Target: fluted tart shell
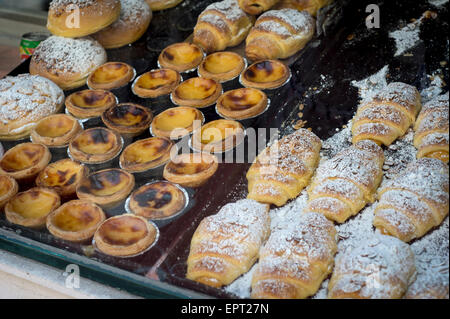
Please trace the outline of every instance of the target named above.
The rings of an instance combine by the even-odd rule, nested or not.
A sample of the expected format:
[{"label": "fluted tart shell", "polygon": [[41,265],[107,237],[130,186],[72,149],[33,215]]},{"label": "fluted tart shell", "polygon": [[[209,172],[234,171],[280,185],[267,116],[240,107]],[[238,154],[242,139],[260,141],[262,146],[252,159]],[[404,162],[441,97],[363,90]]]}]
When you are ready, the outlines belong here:
[{"label": "fluted tart shell", "polygon": [[0,175],[0,213],[2,212],[5,205],[10,199],[18,193],[19,188],[18,184],[16,180],[10,176],[6,175]]},{"label": "fluted tart shell", "polygon": [[98,67],[88,76],[87,81],[87,86],[91,89],[95,89],[110,90],[122,87],[126,85],[130,82],[134,80],[136,73],[135,69],[127,63],[119,62],[108,62]]},{"label": "fluted tart shell", "polygon": [[67,146],[72,139],[80,132],[82,131],[82,128],[78,121],[72,116],[65,114],[54,114],[40,120],[31,132],[31,140],[35,143],[40,143],[45,145],[48,147],[60,147]]},{"label": "fluted tart shell", "polygon": [[226,51],[222,52],[216,52],[206,56],[199,66],[198,71],[199,76],[215,80],[221,83],[231,80],[237,77],[244,70],[245,66],[245,62],[243,58],[238,54],[233,52]]},{"label": "fluted tart shell", "polygon": [[118,100],[116,96],[112,93],[108,91],[104,90],[84,90],[73,93],[67,97],[65,103],[66,109],[70,114],[79,119],[83,119],[101,116],[104,111],[116,105]]},{"label": "fluted tart shell", "polygon": [[183,82],[175,88],[171,95],[173,103],[182,106],[188,106],[200,108],[206,107],[214,104],[219,97],[222,93],[222,85],[218,82],[214,80],[198,77],[194,77],[196,78],[191,78]]},{"label": "fluted tart shell", "polygon": [[250,118],[260,114],[268,107],[268,99],[266,94],[261,90],[250,88],[241,88],[225,92],[218,100],[216,106],[217,112],[223,117],[229,119],[240,120]]},{"label": "fluted tart shell", "polygon": [[165,48],[160,54],[158,59],[158,63],[161,68],[167,68],[172,69],[181,73],[197,68],[199,64],[200,64],[204,57],[204,53],[202,49],[198,46],[194,44],[183,42],[173,44]]},{"label": "fluted tart shell", "polygon": [[223,119],[212,121],[204,125],[199,129],[194,132],[191,138],[191,145],[194,150],[204,152],[218,153],[225,152],[234,148],[242,142],[245,136],[245,131],[243,126],[238,121]]},{"label": "fluted tart shell", "polygon": [[263,60],[252,64],[242,73],[240,79],[243,86],[248,87],[259,89],[272,89],[277,88],[281,86],[287,82],[291,75],[289,67],[277,60]]},{"label": "fluted tart shell", "polygon": [[153,120],[151,127],[151,131],[154,136],[169,138],[175,140],[187,135],[191,133],[196,128],[200,127],[203,123],[205,118],[201,111],[192,107],[184,107],[180,107],[170,108],[157,115]]},{"label": "fluted tart shell", "polygon": [[102,115],[102,121],[108,128],[124,135],[136,136],[148,129],[153,119],[153,113],[147,108],[138,104],[128,103],[123,103],[112,107],[104,112]]},{"label": "fluted tart shell", "polygon": [[169,94],[180,84],[181,80],[181,75],[177,71],[170,69],[159,69],[150,71],[143,74],[136,78],[132,86],[132,92],[136,95],[142,98],[154,98],[165,95]]}]

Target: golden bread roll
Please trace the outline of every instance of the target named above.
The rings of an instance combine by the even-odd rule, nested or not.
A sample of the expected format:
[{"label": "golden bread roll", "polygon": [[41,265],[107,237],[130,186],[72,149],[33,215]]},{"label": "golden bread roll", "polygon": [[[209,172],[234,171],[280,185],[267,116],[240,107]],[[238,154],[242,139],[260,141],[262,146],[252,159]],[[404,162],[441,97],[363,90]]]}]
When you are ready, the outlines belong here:
[{"label": "golden bread roll", "polygon": [[422,158],[409,164],[406,169],[380,189],[379,194],[379,201],[375,209],[375,216],[373,222],[374,226],[384,233],[398,238],[406,242],[423,236],[434,227],[440,225],[449,212],[449,170],[447,165],[438,159],[426,158]]},{"label": "golden bread roll", "polygon": [[101,30],[115,22],[119,18],[121,7],[120,0],[53,0],[50,4],[48,13],[47,28],[52,34],[59,36],[74,38],[87,36]]},{"label": "golden bread roll", "polygon": [[260,259],[253,274],[252,283],[252,298],[281,299],[303,299],[315,294],[320,287],[322,282],[332,271],[334,262],[334,256],[337,251],[337,233],[333,223],[329,221],[322,215],[315,213],[304,213],[299,216],[297,221],[284,227],[274,229],[266,244],[260,249]]},{"label": "golden bread roll", "polygon": [[254,22],[254,18],[246,14],[239,6],[236,0],[225,0],[209,5],[200,15],[194,30],[194,37],[193,42],[201,47],[208,53],[225,50],[228,47],[238,46],[245,38],[250,30]]},{"label": "golden bread roll", "polygon": [[268,10],[281,0],[238,0],[239,5],[243,11],[244,10],[247,13],[253,15],[258,15]]},{"label": "golden bread roll", "polygon": [[176,6],[184,0],[145,0],[148,4],[150,7],[152,11],[158,11],[171,8]]},{"label": "golden bread roll", "polygon": [[118,48],[132,43],[138,40],[146,31],[152,18],[152,12],[145,0],[121,0],[121,11],[120,18],[110,26],[92,35],[104,48],[109,49]]},{"label": "golden bread roll", "polygon": [[313,37],[315,30],[315,22],[313,17],[307,12],[300,12],[294,9],[284,9],[280,10],[271,10],[266,12],[259,17],[250,32],[246,40],[246,55],[249,59],[254,61],[266,59],[284,59],[293,55],[302,49]]},{"label": "golden bread roll", "polygon": [[276,6],[275,5],[274,9],[279,9],[288,8],[295,9],[299,11],[305,11],[309,12],[312,16],[316,16],[319,10],[324,7],[332,3],[334,1],[332,0],[280,0]]},{"label": "golden bread roll", "polygon": [[17,140],[29,136],[32,130],[38,121],[47,116],[56,113],[61,110],[64,102],[64,93],[56,84],[46,78],[36,75],[23,74],[13,77],[9,76],[0,80],[0,140]]},{"label": "golden bread roll", "polygon": [[74,89],[82,86],[86,84],[87,77],[98,67],[107,61],[107,55],[103,47],[96,41],[89,37],[75,39],[56,36],[52,36],[40,43],[33,55],[30,62],[30,73],[40,75],[53,81],[64,90]]}]

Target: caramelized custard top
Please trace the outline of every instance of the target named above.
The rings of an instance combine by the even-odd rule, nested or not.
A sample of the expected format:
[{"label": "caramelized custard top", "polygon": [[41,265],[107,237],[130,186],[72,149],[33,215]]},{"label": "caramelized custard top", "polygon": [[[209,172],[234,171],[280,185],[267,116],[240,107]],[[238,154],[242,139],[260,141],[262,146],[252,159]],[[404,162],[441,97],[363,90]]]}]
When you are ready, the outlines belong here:
[{"label": "caramelized custard top", "polygon": [[111,245],[120,246],[129,246],[138,242],[148,234],[148,230],[147,226],[145,222],[139,218],[128,215],[124,215],[117,218],[112,218],[107,220],[101,225],[99,229],[99,233],[103,241]]},{"label": "caramelized custard top", "polygon": [[0,165],[3,170],[8,173],[15,172],[27,169],[39,163],[42,157],[45,152],[45,147],[40,144],[28,143],[24,143],[18,145],[7,151],[3,157],[0,161]]}]

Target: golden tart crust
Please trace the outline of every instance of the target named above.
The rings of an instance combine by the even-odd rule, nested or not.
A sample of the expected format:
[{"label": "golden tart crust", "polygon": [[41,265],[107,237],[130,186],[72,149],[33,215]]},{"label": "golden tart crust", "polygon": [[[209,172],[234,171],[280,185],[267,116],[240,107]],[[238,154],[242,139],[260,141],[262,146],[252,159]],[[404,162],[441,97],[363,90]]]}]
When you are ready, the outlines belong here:
[{"label": "golden tart crust", "polygon": [[132,86],[132,92],[136,95],[142,98],[155,98],[160,96],[169,94],[180,84],[181,80],[181,76],[177,70],[167,69],[159,69],[150,71],[143,74],[136,78]]},{"label": "golden tart crust", "polygon": [[79,119],[85,119],[100,116],[106,110],[116,105],[118,100],[116,96],[112,93],[108,91],[104,90],[84,90],[73,93],[67,97],[65,103],[66,109],[70,114]]},{"label": "golden tart crust", "polygon": [[67,146],[70,141],[82,130],[82,128],[78,121],[72,116],[65,114],[55,114],[40,120],[31,132],[31,140],[35,143],[40,143],[50,147],[58,147]]},{"label": "golden tart crust", "polygon": [[205,118],[201,111],[192,107],[175,107],[166,110],[157,115],[153,120],[151,127],[151,132],[153,136],[169,138],[176,140],[191,133],[195,128],[203,125]]},{"label": "golden tart crust", "polygon": [[145,185],[134,191],[130,197],[129,208],[133,214],[149,219],[155,220],[168,218],[181,212],[186,207],[187,201],[185,194],[177,185],[164,181],[160,181]]},{"label": "golden tart crust", "polygon": [[216,153],[221,153],[233,149],[242,142],[245,136],[245,131],[243,126],[239,122],[232,120],[220,119],[208,123],[204,125],[198,130],[194,131],[191,140],[191,145],[194,150],[198,151]]},{"label": "golden tart crust", "polygon": [[145,107],[137,104],[127,103],[121,103],[105,111],[102,115],[102,121],[107,127],[121,134],[136,136],[148,129],[153,119],[153,115],[151,111]]},{"label": "golden tart crust", "polygon": [[45,187],[50,188],[57,192],[61,197],[68,197],[74,195],[76,192],[76,188],[81,182],[88,175],[89,171],[87,167],[70,159],[63,159],[56,162],[49,164],[44,170],[40,172],[36,179],[36,185],[40,187]]},{"label": "golden tart crust", "polygon": [[13,178],[7,175],[0,175],[0,213],[2,212],[5,205],[11,198],[17,194],[19,189],[17,181]]},{"label": "golden tart crust", "polygon": [[74,160],[89,164],[97,164],[105,162],[112,159],[118,155],[123,146],[123,139],[118,133],[103,127],[96,127],[83,131],[79,134],[70,142],[69,147],[70,156]]},{"label": "golden tart crust", "polygon": [[103,211],[100,207],[88,201],[78,200],[73,200],[64,204],[50,214],[47,218],[46,225],[49,232],[57,238],[74,242],[82,242],[92,238],[99,225],[106,219],[105,213]]},{"label": "golden tart crust", "polygon": [[94,70],[89,76],[87,80],[87,86],[91,89],[95,89],[110,90],[122,87],[126,85],[130,82],[134,80],[136,73],[135,69],[127,63],[119,62],[107,62]]},{"label": "golden tart crust", "polygon": [[132,191],[135,185],[135,180],[133,175],[121,169],[112,168],[92,173],[79,184],[76,190],[79,199],[90,201],[104,207],[113,207],[125,199]]},{"label": "golden tart crust", "polygon": [[198,72],[201,77],[212,79],[222,83],[233,79],[240,75],[244,69],[246,64],[244,58],[238,54],[233,52],[227,51],[222,52],[216,52],[211,54],[206,57],[199,66]]},{"label": "golden tart crust", "polygon": [[59,195],[54,191],[47,188],[36,187],[23,192],[19,193],[9,200],[5,207],[5,214],[8,221],[15,224],[27,227],[38,228],[45,226],[47,217],[48,215],[60,206],[61,202]]},{"label": "golden tart crust", "polygon": [[186,187],[196,188],[202,185],[215,174],[218,168],[218,160],[216,156],[209,153],[186,153],[177,156],[165,166],[163,174],[164,178],[169,181],[180,185]]},{"label": "golden tart crust", "polygon": [[266,94],[261,90],[250,88],[241,88],[229,91],[225,93],[218,99],[216,107],[218,113],[223,117],[230,119],[240,120],[250,118],[260,114],[268,107],[268,99]]},{"label": "golden tart crust", "polygon": [[198,77],[194,77],[196,78],[191,78],[183,82],[173,91],[171,96],[173,103],[182,106],[188,106],[200,108],[209,106],[215,103],[216,101],[222,93],[222,85],[218,82],[214,80]]},{"label": "golden tart crust", "polygon": [[158,167],[167,163],[170,159],[173,147],[176,147],[174,142],[168,139],[159,137],[150,138],[139,140],[127,146],[120,156],[120,167],[129,172],[135,173],[142,172]]},{"label": "golden tart crust", "polygon": [[37,174],[45,168],[51,160],[51,154],[49,150],[45,145],[36,143],[22,143],[8,150],[0,160],[0,174],[5,174],[14,178],[20,182],[21,181],[34,178]]},{"label": "golden tart crust", "polygon": [[183,42],[179,43],[176,43],[169,46],[164,49],[159,56],[158,63],[161,68],[167,68],[172,69],[181,73],[189,71],[195,69],[200,64],[204,57],[204,53],[202,49],[198,46],[194,44]]},{"label": "golden tart crust", "polygon": [[248,87],[259,89],[274,89],[279,87],[285,84],[289,79],[291,75],[290,69],[286,65],[279,61],[275,60],[264,60],[262,61],[256,62],[249,66],[241,75],[240,80],[243,86]]},{"label": "golden tart crust", "polygon": [[159,236],[159,232],[155,225],[142,217],[131,214],[124,214],[107,219],[98,228],[94,236],[94,241],[96,248],[105,254],[120,257],[131,257],[143,252],[152,246],[157,240]]}]

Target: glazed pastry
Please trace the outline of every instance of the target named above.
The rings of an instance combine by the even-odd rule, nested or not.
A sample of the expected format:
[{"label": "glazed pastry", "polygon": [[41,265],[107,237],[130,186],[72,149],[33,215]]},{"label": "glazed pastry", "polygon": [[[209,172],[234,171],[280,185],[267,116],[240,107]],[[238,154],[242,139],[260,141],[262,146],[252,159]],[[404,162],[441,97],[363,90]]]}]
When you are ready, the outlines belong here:
[{"label": "glazed pastry", "polygon": [[404,295],[409,285],[415,278],[416,271],[414,254],[409,246],[396,238],[377,234],[372,238],[360,243],[356,248],[343,252],[337,256],[334,271],[328,286],[328,298],[335,299],[399,299]]},{"label": "glazed pastry", "polygon": [[185,187],[196,188],[201,186],[207,182],[216,172],[218,168],[218,160],[216,156],[208,153],[185,153],[175,157],[165,166],[163,174],[164,178],[169,181]]},{"label": "glazed pastry", "polygon": [[22,143],[8,150],[0,160],[0,174],[4,174],[10,176],[19,182],[27,182],[34,179],[36,175],[46,167],[51,160],[51,153],[45,145],[33,143]]},{"label": "glazed pastry", "polygon": [[144,252],[157,242],[159,235],[159,231],[155,225],[142,217],[130,214],[125,214],[109,218],[101,224],[95,233],[94,238],[94,246],[103,253],[108,255],[120,257],[132,257]]},{"label": "glazed pastry", "polygon": [[224,0],[210,5],[200,14],[194,30],[194,37],[193,42],[201,47],[208,53],[222,51],[229,47],[233,47],[239,45],[247,36],[254,22],[254,18],[246,14],[239,6],[237,0]]},{"label": "glazed pastry", "polygon": [[396,237],[406,242],[423,236],[434,227],[440,225],[449,212],[449,170],[447,165],[437,159],[423,158],[409,164],[407,168],[396,177],[388,182],[379,190],[379,201],[375,209],[375,216],[373,222],[374,226],[383,233],[389,235]]},{"label": "glazed pastry", "polygon": [[365,103],[360,106],[352,122],[353,144],[361,140],[369,139],[374,141],[380,145],[383,144],[387,146],[391,144],[398,138],[404,135],[408,129],[415,121],[415,119],[421,107],[421,98],[419,93],[415,87],[410,85],[398,82],[388,84],[388,86],[375,96],[371,102]]},{"label": "glazed pastry", "polygon": [[270,9],[271,8],[281,0],[238,0],[239,5],[243,11],[244,11],[249,14],[254,15],[258,15]]},{"label": "glazed pastry", "polygon": [[213,53],[205,57],[205,58],[199,66],[198,71],[199,76],[217,81],[221,83],[231,80],[239,76],[244,69],[246,65],[245,60],[239,54],[232,52],[219,52]]},{"label": "glazed pastry", "polygon": [[205,119],[203,113],[198,109],[190,107],[174,107],[166,110],[156,116],[151,125],[151,131],[152,135],[176,140],[190,134],[194,129],[199,128],[203,125]]},{"label": "glazed pastry", "polygon": [[74,89],[82,86],[86,84],[87,77],[99,66],[105,63],[107,59],[106,53],[103,47],[96,41],[89,37],[73,39],[55,36],[51,36],[39,44],[32,56],[29,69],[31,74],[40,75],[51,80],[64,90]]},{"label": "glazed pastry", "polygon": [[139,135],[148,129],[153,119],[153,113],[147,108],[140,105],[128,103],[123,103],[112,107],[104,112],[102,115],[102,121],[107,127],[123,135],[123,136],[132,137]]},{"label": "glazed pastry", "polygon": [[366,140],[357,143],[343,150],[331,159],[319,166],[308,190],[308,204],[306,210],[321,213],[330,220],[342,223],[352,216],[356,214],[365,207],[367,203],[372,203],[375,201],[376,191],[381,182],[383,176],[384,152],[374,141]]},{"label": "glazed pastry", "polygon": [[332,0],[280,0],[277,5],[275,5],[274,9],[281,9],[288,8],[295,9],[299,11],[306,11],[313,16],[316,16],[319,10],[324,7],[332,3],[334,1]]},{"label": "glazed pastry", "polygon": [[23,192],[19,193],[9,200],[5,207],[5,215],[8,221],[11,223],[27,227],[38,228],[45,226],[47,217],[50,213],[60,206],[61,203],[60,198],[55,191],[45,188],[36,187]]},{"label": "glazed pastry", "polygon": [[275,228],[269,238],[260,251],[260,257],[252,278],[252,298],[279,299],[303,299],[315,294],[320,287],[322,282],[332,271],[334,262],[334,256],[337,251],[337,233],[333,224],[320,214],[312,213],[299,214],[298,220],[281,228]]},{"label": "glazed pastry", "polygon": [[169,94],[180,84],[181,80],[181,76],[177,71],[169,69],[157,69],[143,74],[137,78],[134,82],[132,86],[132,92],[136,95],[142,98],[155,98],[160,96]]},{"label": "glazed pastry", "polygon": [[242,73],[240,77],[240,81],[243,86],[252,88],[261,89],[273,89],[278,88],[282,86],[287,83],[291,76],[290,69],[286,65],[279,61],[275,60],[266,60],[258,62],[251,65]]},{"label": "glazed pastry", "polygon": [[188,72],[196,68],[200,64],[204,57],[203,51],[200,47],[194,44],[183,42],[173,44],[165,48],[160,54],[158,60],[158,64],[160,68],[166,68],[174,70],[181,73],[184,72]]},{"label": "glazed pastry", "polygon": [[418,117],[414,127],[415,132],[414,141],[414,145],[418,150],[417,158],[421,158],[425,157],[430,158],[437,158],[448,164],[449,160],[449,93],[447,93],[438,97],[424,105],[423,108]]},{"label": "glazed pastry", "polygon": [[175,143],[165,138],[153,137],[151,138],[139,140],[127,146],[120,156],[120,167],[125,170],[132,173],[137,173],[142,172],[159,167],[167,163],[170,159],[171,155],[176,149]]},{"label": "glazed pastry", "polygon": [[125,63],[121,62],[107,62],[94,70],[88,77],[87,82],[87,86],[91,89],[95,90],[98,89],[109,90],[116,89],[122,87],[126,85],[130,82],[134,80],[136,73],[135,69],[131,66]]},{"label": "glazed pastry", "polygon": [[87,177],[89,171],[88,168],[81,164],[68,159],[63,159],[56,162],[51,163],[43,170],[39,174],[36,179],[36,185],[40,187],[44,187],[52,189],[58,193],[62,198],[72,197],[76,192],[76,187],[81,183],[83,179]]},{"label": "glazed pastry", "polygon": [[184,0],[146,0],[146,1],[149,5],[152,11],[158,11],[168,9],[176,6]]},{"label": "glazed pastry", "polygon": [[306,129],[300,129],[292,134],[286,136],[269,146],[257,157],[247,173],[249,198],[265,203],[282,206],[290,199],[296,198],[300,193],[308,184],[319,162],[319,154],[322,144],[320,139],[313,133]]},{"label": "glazed pastry", "polygon": [[0,140],[17,140],[29,136],[32,129],[37,122],[47,116],[59,112],[63,106],[64,100],[64,93],[55,83],[41,76],[25,74],[22,74],[14,77],[8,76],[0,80]]},{"label": "glazed pastry", "polygon": [[31,138],[32,142],[44,144],[48,147],[60,147],[67,146],[72,139],[80,132],[82,131],[82,127],[76,119],[69,115],[65,114],[54,114],[40,120],[33,129],[31,133]]},{"label": "glazed pastry", "polygon": [[18,184],[16,180],[10,176],[6,175],[0,175],[0,212],[3,212],[3,209],[6,203],[14,196],[18,193],[19,188]]},{"label": "glazed pastry", "polygon": [[231,283],[240,276],[248,271],[258,258],[260,247],[270,234],[270,219],[268,205],[261,204],[249,199],[245,199],[223,206],[218,213],[203,219],[192,237],[189,256],[187,260],[187,278],[209,286],[218,288]]},{"label": "glazed pastry", "polygon": [[214,80],[198,77],[194,77],[196,78],[191,78],[183,82],[175,88],[171,96],[173,103],[182,106],[188,106],[200,108],[206,107],[214,104],[219,97],[222,93],[222,85],[218,82]]},{"label": "glazed pastry", "polygon": [[106,162],[116,157],[122,149],[123,145],[123,138],[117,133],[104,127],[96,127],[83,131],[79,134],[70,142],[68,150],[71,158],[77,161],[88,164],[98,164]]},{"label": "glazed pastry", "polygon": [[108,91],[102,90],[81,90],[83,91],[78,91],[68,96],[65,101],[66,111],[75,117],[79,119],[86,119],[94,117],[101,116],[104,111],[118,104],[118,98],[112,93]]},{"label": "glazed pastry", "polygon": [[115,206],[124,200],[132,191],[135,185],[135,180],[133,175],[123,170],[112,168],[92,173],[79,184],[76,190],[79,199],[89,201],[107,208]]},{"label": "glazed pastry", "polygon": [[311,40],[315,32],[315,21],[308,12],[300,12],[294,9],[283,9],[281,10],[272,10],[265,13],[260,16],[251,30],[246,40],[246,47],[245,51],[248,58],[253,61],[257,61],[267,59],[285,59],[295,54],[305,47],[307,43]]},{"label": "glazed pastry", "polygon": [[243,142],[245,135],[245,130],[241,123],[231,120],[222,119],[218,120],[212,121],[204,125],[193,133],[191,140],[191,145],[194,150],[202,152],[219,153],[228,151],[236,147]]},{"label": "glazed pastry", "polygon": [[225,92],[220,98],[219,98],[216,105],[216,109],[219,115],[227,119],[242,120],[257,116],[266,110],[269,102],[266,94],[258,89],[248,88],[241,88]]},{"label": "glazed pastry", "polygon": [[94,34],[93,37],[106,49],[110,49],[119,48],[137,41],[146,31],[152,18],[152,12],[148,4],[143,0],[120,0],[121,4],[121,10],[119,19],[109,26]]},{"label": "glazed pastry", "polygon": [[102,209],[96,205],[88,201],[74,200],[64,204],[50,214],[47,218],[46,225],[49,232],[57,238],[74,242],[82,242],[91,239],[99,225],[106,219],[105,215]]},{"label": "glazed pastry", "polygon": [[[70,0],[53,0],[50,4],[48,15],[47,28],[52,34],[64,37],[73,38],[82,37],[96,32],[112,24],[119,18],[121,7],[119,0],[90,0],[86,1]],[[76,18],[72,18],[75,12],[79,13]]]},{"label": "glazed pastry", "polygon": [[134,191],[130,197],[129,206],[130,211],[134,214],[152,220],[163,220],[171,217],[183,211],[187,203],[187,199],[184,191],[178,186],[169,182],[160,181],[145,185]]}]

